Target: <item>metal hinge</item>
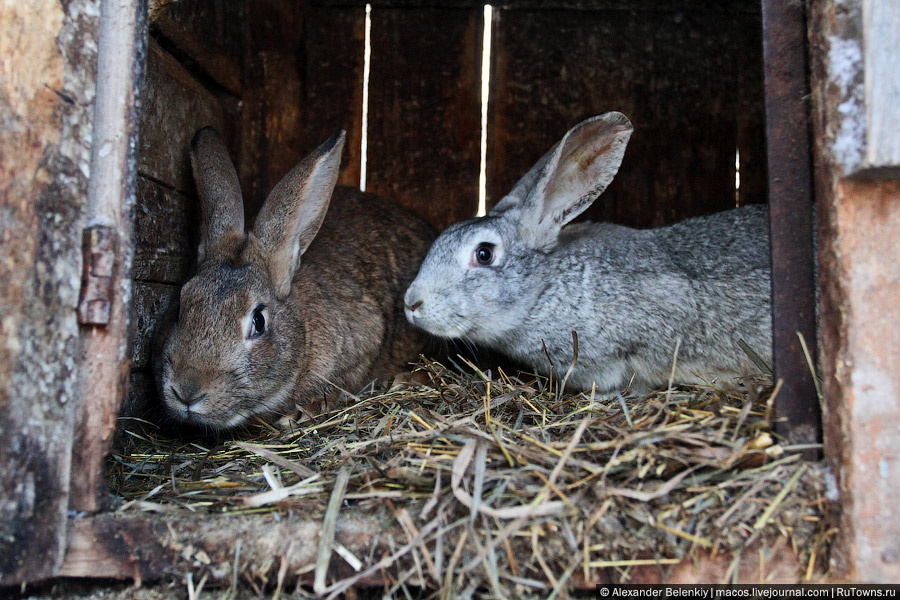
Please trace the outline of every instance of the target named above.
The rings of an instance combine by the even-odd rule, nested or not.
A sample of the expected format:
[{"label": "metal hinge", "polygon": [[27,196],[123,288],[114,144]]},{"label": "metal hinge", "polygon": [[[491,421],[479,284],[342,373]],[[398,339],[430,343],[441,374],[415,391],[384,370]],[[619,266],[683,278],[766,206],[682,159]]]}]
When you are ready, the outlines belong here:
[{"label": "metal hinge", "polygon": [[96,225],[84,229],[82,242],[83,264],[80,293],[77,312],[79,323],[85,325],[109,325],[112,301],[113,280],[118,242],[117,232],[112,227]]}]

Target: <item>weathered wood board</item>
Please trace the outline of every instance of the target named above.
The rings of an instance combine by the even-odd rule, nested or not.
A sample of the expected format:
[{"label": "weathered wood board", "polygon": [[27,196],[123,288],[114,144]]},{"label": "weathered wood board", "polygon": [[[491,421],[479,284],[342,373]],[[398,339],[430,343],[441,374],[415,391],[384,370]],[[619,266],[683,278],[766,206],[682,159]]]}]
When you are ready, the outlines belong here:
[{"label": "weathered wood board", "polygon": [[280,2],[276,0],[245,0],[244,38],[246,50],[243,54],[242,81],[242,106],[238,139],[238,169],[245,201],[245,213],[249,218],[255,215],[269,191],[304,156],[304,143],[301,68],[303,18],[304,4],[299,2]]},{"label": "weathered wood board", "polygon": [[[813,3],[809,18],[815,159],[815,187],[817,199],[821,358],[825,405],[823,413],[824,447],[840,494],[842,509],[838,535],[831,554],[837,573],[851,581],[900,582],[900,487],[900,433],[896,424],[900,406],[900,277],[896,263],[900,250],[900,182],[895,179],[854,179],[847,163],[845,135],[865,132],[856,130],[858,114],[851,107],[854,92],[847,86],[854,81],[846,79],[854,50],[858,51],[862,16],[860,2],[841,3],[830,1]],[[890,82],[899,83],[895,65],[892,74],[884,74]]]},{"label": "weathered wood board", "polygon": [[177,298],[179,287],[174,285],[169,285],[156,283],[136,282],[133,293],[134,329],[132,359],[132,368],[136,370],[149,370],[153,334],[161,318]]},{"label": "weathered wood board", "polygon": [[[149,582],[174,579],[188,571],[212,584],[229,585],[237,571],[240,583],[282,582],[291,586],[301,579],[308,583],[312,576],[309,568],[316,563],[323,527],[321,515],[289,513],[285,515],[243,515],[150,518],[106,514],[70,522],[70,543],[61,574],[70,577],[99,577]],[[629,582],[648,584],[693,584],[717,581],[734,567],[733,580],[740,583],[758,582],[762,571],[768,583],[798,583],[801,569],[798,557],[786,543],[768,547],[758,541],[750,544],[743,556],[752,558],[736,561],[732,555],[702,551],[673,566],[645,565],[629,567]],[[410,534],[399,527],[395,519],[372,510],[363,511],[351,509],[343,511],[335,526],[335,541],[343,546],[350,555],[360,557],[386,557],[402,545],[389,540],[406,540]],[[396,564],[384,569],[368,569],[355,573],[344,560],[334,555],[327,565],[329,583],[356,576],[355,588],[387,585],[394,580]],[[614,567],[593,570],[595,581],[585,581],[581,568],[573,572],[573,583],[583,589],[594,589],[597,584],[621,582],[621,571]],[[239,543],[240,547],[239,566],[234,563]]]},{"label": "weathered wood board", "polygon": [[139,158],[139,173],[144,176],[181,193],[192,195],[195,190],[190,170],[189,143],[195,132],[205,126],[215,126],[226,139],[230,139],[233,132],[232,121],[226,114],[216,96],[204,87],[172,56],[151,39],[149,44],[141,108]]},{"label": "weathered wood board", "polygon": [[42,579],[55,574],[63,561],[74,426],[79,414],[78,350],[79,330],[75,315],[82,264],[81,245],[90,167],[98,20],[94,2],[75,0],[68,3],[0,3],[0,209],[0,444],[0,586]]},{"label": "weathered wood board", "polygon": [[[735,206],[735,155],[740,143],[748,160],[741,175],[758,195],[765,175],[758,158],[764,155],[761,135],[748,133],[761,127],[761,89],[752,90],[753,102],[737,96],[760,84],[761,57],[752,47],[738,46],[738,41],[747,37],[741,32],[753,18],[742,14],[713,11],[559,11],[496,9],[488,141],[488,196],[490,205],[504,195],[521,175],[575,123],[591,115],[615,109],[627,114],[636,127],[617,178],[584,217],[596,220],[610,220],[636,226],[654,226]],[[766,200],[762,197],[744,198],[744,202]],[[749,105],[757,107],[752,112],[740,111]]]},{"label": "weathered wood board", "polygon": [[477,206],[480,157],[480,76],[483,10],[423,9],[418,10],[372,9],[372,51],[369,102],[367,189],[396,201],[423,216],[440,230],[457,221],[474,216]]},{"label": "weathered wood board", "polygon": [[365,34],[365,8],[359,7],[342,9],[309,9],[304,18],[305,35],[304,116],[305,139],[302,148],[304,154],[310,152],[337,130],[344,129],[347,133],[338,184],[359,187],[360,181]]},{"label": "weathered wood board", "polygon": [[220,86],[236,97],[241,91],[243,40],[244,4],[227,0],[192,0],[187,2],[173,2],[166,5],[156,16],[153,27],[154,32],[183,54],[186,62],[196,66]]},{"label": "weathered wood board", "polygon": [[134,234],[135,252],[133,274],[134,280],[165,283],[183,283],[195,268],[198,232],[195,226],[199,218],[199,204],[195,197],[182,194],[144,177],[138,179],[137,200],[134,218]]}]

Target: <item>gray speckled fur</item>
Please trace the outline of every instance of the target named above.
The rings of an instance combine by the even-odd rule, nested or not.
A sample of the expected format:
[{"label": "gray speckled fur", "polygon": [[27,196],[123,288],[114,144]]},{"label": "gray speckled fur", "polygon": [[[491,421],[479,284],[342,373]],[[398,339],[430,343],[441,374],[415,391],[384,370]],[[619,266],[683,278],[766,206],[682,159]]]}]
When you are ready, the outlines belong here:
[{"label": "gray speckled fur", "polygon": [[[556,373],[562,376],[572,359],[572,330],[578,332],[579,350],[577,365],[568,382],[572,387],[588,389],[595,383],[601,392],[620,390],[632,380],[637,392],[666,384],[671,372],[676,345],[680,339],[675,382],[695,382],[743,375],[749,361],[736,342],[741,338],[767,361],[771,355],[770,270],[766,207],[757,204],[646,231],[605,223],[563,226],[603,191],[618,169],[631,126],[619,113],[608,113],[579,124],[485,217],[453,225],[435,241],[405,297],[407,319],[434,334],[458,338],[493,348],[548,373],[549,364],[542,341],[556,365]],[[554,162],[560,156],[590,157],[605,163],[599,171],[594,165],[583,170],[584,180],[569,188],[569,199],[551,198],[556,188],[545,184],[552,171],[567,168]],[[476,246],[483,241],[495,243],[496,263],[478,267],[470,257]],[[546,235],[534,231],[547,228],[555,213],[546,208],[555,204],[557,212],[572,204],[581,203]],[[540,219],[527,214],[536,203],[543,206]],[[608,151],[610,136],[624,143]],[[573,144],[593,146],[593,151],[564,147]],[[550,190],[544,198],[539,190]]]}]

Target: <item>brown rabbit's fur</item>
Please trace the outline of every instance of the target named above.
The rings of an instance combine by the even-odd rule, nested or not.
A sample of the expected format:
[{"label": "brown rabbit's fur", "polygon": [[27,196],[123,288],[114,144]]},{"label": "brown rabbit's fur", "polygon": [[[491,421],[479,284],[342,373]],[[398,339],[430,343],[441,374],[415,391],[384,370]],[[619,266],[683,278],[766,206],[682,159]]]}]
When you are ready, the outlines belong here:
[{"label": "brown rabbit's fur", "polygon": [[[344,137],[332,138],[287,175],[267,199],[251,231],[245,233],[237,178],[220,137],[210,130],[200,130],[192,143],[195,173],[204,213],[198,274],[182,287],[178,317],[161,328],[157,337],[155,363],[158,385],[165,409],[174,419],[219,430],[241,425],[254,415],[277,416],[299,410],[313,414],[341,389],[354,392],[373,378],[392,376],[416,358],[426,345],[427,335],[407,324],[403,311],[403,296],[436,233],[420,218],[379,197],[348,188],[336,189],[329,203]],[[265,324],[258,336],[257,317]]]}]

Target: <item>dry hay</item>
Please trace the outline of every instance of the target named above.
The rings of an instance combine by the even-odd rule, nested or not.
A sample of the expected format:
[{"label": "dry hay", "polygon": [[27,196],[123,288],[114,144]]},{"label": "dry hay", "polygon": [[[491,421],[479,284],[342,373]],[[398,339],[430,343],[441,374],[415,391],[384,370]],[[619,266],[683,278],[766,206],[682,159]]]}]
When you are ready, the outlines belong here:
[{"label": "dry hay", "polygon": [[232,440],[207,444],[132,433],[125,448],[113,457],[109,474],[111,488],[121,499],[120,512],[294,513],[323,519],[323,536],[333,532],[338,513],[351,508],[389,516],[395,527],[388,554],[364,557],[340,555],[360,572],[358,576],[326,587],[324,577],[331,549],[327,547],[315,589],[336,594],[368,573],[390,572],[396,587],[411,584],[448,594],[515,598],[529,591],[546,596],[592,581],[645,579],[648,567],[664,578],[683,558],[724,560],[719,582],[734,579],[743,553],[751,554],[762,582],[767,576],[762,548],[783,547],[799,558],[798,579],[821,578],[834,530],[830,528],[822,464],[805,462],[777,442],[771,418],[772,390],[761,381],[674,388],[636,400],[585,393],[556,394],[556,381],[527,374],[490,376],[473,367],[466,373],[424,360],[415,372],[389,390],[352,397],[343,407],[283,431],[258,423]]}]

